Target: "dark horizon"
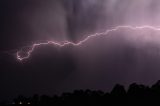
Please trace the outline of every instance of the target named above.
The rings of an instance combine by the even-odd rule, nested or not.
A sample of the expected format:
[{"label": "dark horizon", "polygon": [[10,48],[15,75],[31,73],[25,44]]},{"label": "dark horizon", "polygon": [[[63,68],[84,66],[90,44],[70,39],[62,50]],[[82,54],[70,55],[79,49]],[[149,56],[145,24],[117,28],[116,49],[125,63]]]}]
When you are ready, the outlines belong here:
[{"label": "dark horizon", "polygon": [[113,87],[111,91],[109,92],[98,90],[92,90],[88,89],[84,90],[83,89],[75,90],[71,92],[63,92],[62,94],[58,95],[44,95],[46,94],[41,95],[35,94],[31,96],[19,95],[15,98],[9,101],[0,101],[0,105],[10,106],[19,105],[23,105],[42,106],[50,106],[52,105],[57,106],[61,105],[61,106],[65,105],[75,106],[75,105],[79,106],[84,105],[96,105],[100,106],[109,105],[146,105],[150,104],[151,105],[155,105],[159,104],[160,90],[160,81],[159,79],[156,83],[151,86],[149,86],[141,84],[134,83],[130,84],[128,88],[126,89],[123,85],[119,84],[117,84]]}]

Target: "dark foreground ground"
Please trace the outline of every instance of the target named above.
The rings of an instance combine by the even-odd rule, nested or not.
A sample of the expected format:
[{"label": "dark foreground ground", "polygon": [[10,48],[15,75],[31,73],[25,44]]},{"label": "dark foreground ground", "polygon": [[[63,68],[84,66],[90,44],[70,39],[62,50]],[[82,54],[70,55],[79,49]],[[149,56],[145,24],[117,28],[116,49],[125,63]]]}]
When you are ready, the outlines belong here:
[{"label": "dark foreground ground", "polygon": [[35,95],[34,96],[29,98],[22,96],[20,96],[14,99],[12,103],[8,103],[2,102],[0,104],[2,106],[15,106],[20,105],[27,106],[31,105],[32,106],[108,106],[119,106],[124,105],[128,106],[145,105],[160,105],[160,81],[158,81],[158,82],[150,87],[143,85],[141,85],[134,83],[129,86],[128,90],[126,90],[125,91],[124,86],[118,84],[116,85],[115,86],[110,93],[106,93],[101,91],[81,90],[76,90],[72,93],[64,93],[60,96],[57,96],[55,95],[51,97],[52,96],[42,95],[43,96]]}]

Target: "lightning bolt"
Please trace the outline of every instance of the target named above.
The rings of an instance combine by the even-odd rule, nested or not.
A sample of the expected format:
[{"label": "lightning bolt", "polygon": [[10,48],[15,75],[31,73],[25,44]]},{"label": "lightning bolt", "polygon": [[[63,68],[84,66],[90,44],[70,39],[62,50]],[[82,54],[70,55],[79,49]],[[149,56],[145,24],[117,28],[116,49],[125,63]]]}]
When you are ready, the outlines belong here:
[{"label": "lightning bolt", "polygon": [[31,55],[33,51],[34,53],[35,48],[39,47],[43,45],[47,45],[51,44],[55,46],[60,47],[60,48],[68,45],[76,46],[80,46],[81,45],[85,42],[86,42],[91,39],[95,37],[101,36],[104,35],[108,35],[109,33],[117,31],[122,29],[139,30],[148,29],[158,31],[160,31],[160,27],[159,26],[155,27],[156,26],[143,25],[145,26],[117,26],[113,28],[109,29],[108,29],[105,31],[100,33],[96,33],[91,35],[88,35],[85,39],[81,40],[80,41],[76,43],[69,41],[58,42],[52,41],[47,41],[43,43],[34,43],[33,45],[29,46],[31,48],[27,51],[26,52],[26,56],[19,55],[23,52],[24,52],[22,49],[16,52],[16,58],[21,61],[22,61],[29,58]]}]

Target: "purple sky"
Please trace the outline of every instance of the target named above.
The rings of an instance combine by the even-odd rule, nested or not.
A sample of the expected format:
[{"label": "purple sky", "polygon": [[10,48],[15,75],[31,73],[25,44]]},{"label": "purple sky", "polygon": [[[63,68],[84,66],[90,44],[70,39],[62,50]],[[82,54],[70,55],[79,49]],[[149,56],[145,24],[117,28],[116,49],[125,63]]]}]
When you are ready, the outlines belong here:
[{"label": "purple sky", "polygon": [[[20,94],[27,95],[32,95],[36,93],[41,94],[50,94],[50,95],[74,90],[75,89],[98,89],[108,91],[117,83],[123,84],[127,87],[131,83],[135,82],[149,85],[159,80],[160,76],[160,42],[160,31],[156,31],[147,29],[141,30],[119,30],[109,34],[112,36],[106,37],[104,36],[92,39],[87,42],[83,45],[78,47],[67,46],[62,49],[49,45],[38,48],[33,53],[30,59],[23,62],[17,61],[13,53],[14,53],[22,47],[29,46],[35,42],[39,42],[47,40],[61,41],[68,40],[76,42],[84,38],[89,34],[92,34],[96,32],[101,32],[116,26],[121,25],[144,26],[142,25],[160,26],[160,1],[156,0],[80,0],[8,0],[0,1],[0,34],[1,38],[0,47],[0,99],[12,98]],[[3,52],[8,50],[7,54]]]}]

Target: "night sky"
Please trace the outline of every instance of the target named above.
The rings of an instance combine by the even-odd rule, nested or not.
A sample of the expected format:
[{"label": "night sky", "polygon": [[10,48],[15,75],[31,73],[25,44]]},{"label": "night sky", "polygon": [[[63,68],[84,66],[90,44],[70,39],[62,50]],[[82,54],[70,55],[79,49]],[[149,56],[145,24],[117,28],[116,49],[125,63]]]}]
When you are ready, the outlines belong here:
[{"label": "night sky", "polygon": [[19,50],[27,51],[33,43],[44,42],[50,40],[60,42],[66,40],[71,41],[75,43],[83,39],[89,35],[98,32],[102,32],[108,29],[121,25],[141,26],[145,25],[156,26],[160,26],[160,1],[156,0],[0,0],[0,100],[11,99],[19,95],[31,96],[34,94],[45,94],[50,95],[59,94],[63,92],[70,92],[76,89],[86,89],[110,91],[115,84],[118,83],[125,85],[126,87],[131,83],[135,82],[150,85],[160,79],[160,31],[156,31],[151,29],[136,30],[126,29],[115,31],[106,36],[105,35],[91,39],[79,46],[68,45],[61,48],[51,45],[44,45],[37,48],[35,50],[29,58],[23,61],[16,60],[16,52]]}]

